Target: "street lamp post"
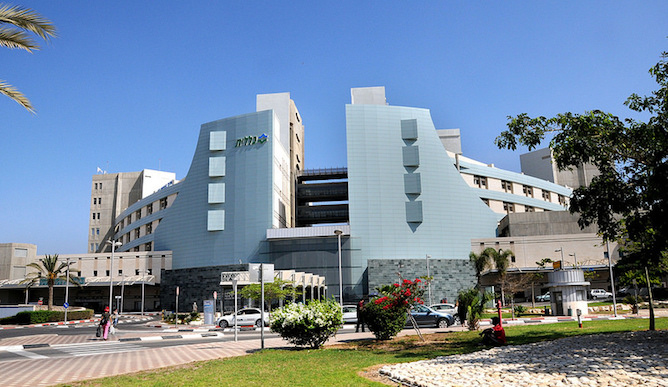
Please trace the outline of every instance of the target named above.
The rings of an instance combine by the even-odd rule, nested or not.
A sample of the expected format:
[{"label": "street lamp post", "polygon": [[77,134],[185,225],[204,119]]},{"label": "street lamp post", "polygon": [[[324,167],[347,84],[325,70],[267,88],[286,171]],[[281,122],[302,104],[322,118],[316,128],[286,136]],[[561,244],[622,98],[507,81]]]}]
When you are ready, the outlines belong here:
[{"label": "street lamp post", "polygon": [[428,286],[428,291],[429,305],[433,305],[432,293],[431,286],[431,280],[429,279],[430,275],[430,267],[429,260],[431,257],[431,256],[427,254],[426,256],[426,260],[427,276],[429,281]]},{"label": "street lamp post", "polygon": [[574,267],[577,268],[577,259],[575,251],[574,253],[570,254],[569,255],[569,256],[573,256],[574,258]]},{"label": "street lamp post", "polygon": [[608,258],[609,271],[611,286],[611,290],[613,302],[614,316],[618,317],[617,313],[616,304],[616,296],[613,272],[611,257],[611,254],[609,248],[609,243],[607,239],[606,241],[606,250]]},{"label": "street lamp post", "polygon": [[342,280],[342,264],[341,243],[341,237],[342,231],[337,229],[333,233],[337,235],[338,241],[338,259],[339,281],[339,295],[340,305],[343,306],[343,301]]},{"label": "street lamp post", "polygon": [[104,242],[111,245],[112,252],[111,250],[110,274],[109,279],[110,279],[109,300],[109,307],[112,308],[113,304],[113,266],[115,247],[120,245],[121,247],[122,243],[118,241],[113,241],[113,239],[111,239]]},{"label": "street lamp post", "polygon": [[[141,300],[142,298],[141,305],[141,315],[144,316],[145,304],[145,281],[146,269],[142,270],[142,280],[141,285],[142,283],[141,292]],[[215,304],[214,307],[215,309]]]},{"label": "street lamp post", "polygon": [[65,305],[66,303],[64,314],[64,322],[67,323],[67,317],[69,305],[68,304],[68,299],[69,281],[70,273],[69,275],[70,269],[70,265],[69,261],[70,259],[68,256],[66,259],[67,268],[66,275],[66,282],[65,301]]},{"label": "street lamp post", "polygon": [[559,249],[555,249],[555,252],[559,252],[561,253],[561,257],[562,265],[564,264],[564,256],[563,247],[562,245]]}]

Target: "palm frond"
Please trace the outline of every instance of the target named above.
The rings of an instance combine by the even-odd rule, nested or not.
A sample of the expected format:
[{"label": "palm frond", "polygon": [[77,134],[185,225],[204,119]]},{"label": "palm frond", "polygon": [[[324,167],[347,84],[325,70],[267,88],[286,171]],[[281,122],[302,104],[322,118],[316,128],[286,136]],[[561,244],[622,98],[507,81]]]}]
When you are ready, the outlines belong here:
[{"label": "palm frond", "polygon": [[39,50],[39,47],[29,34],[22,30],[13,29],[2,27],[0,27],[0,47],[5,47],[13,49],[23,49],[31,53],[34,50]]},{"label": "palm frond", "polygon": [[5,95],[9,97],[21,105],[29,111],[34,114],[35,111],[31,103],[28,98],[16,89],[4,81],[0,79],[0,93]]},{"label": "palm frond", "polygon": [[0,5],[0,23],[11,24],[17,27],[31,32],[47,41],[52,37],[56,37],[56,27],[48,20],[33,10],[17,6],[5,5]]}]

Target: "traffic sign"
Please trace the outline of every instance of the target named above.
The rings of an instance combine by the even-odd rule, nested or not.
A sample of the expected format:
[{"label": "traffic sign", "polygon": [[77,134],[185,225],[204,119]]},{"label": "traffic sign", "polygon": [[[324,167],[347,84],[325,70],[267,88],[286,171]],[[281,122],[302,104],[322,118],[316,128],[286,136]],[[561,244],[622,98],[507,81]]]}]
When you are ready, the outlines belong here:
[{"label": "traffic sign", "polygon": [[63,306],[66,310],[69,306],[69,303],[67,302],[66,301],[63,305]]},{"label": "traffic sign", "polygon": [[44,302],[40,299],[39,301],[38,299],[38,305],[42,305],[43,303]]},{"label": "traffic sign", "polygon": [[214,291],[213,294],[214,300],[218,299],[217,298],[217,291]]}]

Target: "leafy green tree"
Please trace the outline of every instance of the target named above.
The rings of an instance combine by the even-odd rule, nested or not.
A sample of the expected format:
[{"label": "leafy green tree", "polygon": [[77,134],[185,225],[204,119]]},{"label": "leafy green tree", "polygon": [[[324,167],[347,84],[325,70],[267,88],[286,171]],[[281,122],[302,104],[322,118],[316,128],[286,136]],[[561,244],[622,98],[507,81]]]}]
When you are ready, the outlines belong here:
[{"label": "leafy green tree", "polygon": [[[271,308],[272,301],[285,299],[286,297],[291,296],[294,300],[296,292],[293,286],[292,282],[279,279],[274,279],[274,282],[264,284],[264,295],[265,301],[269,306],[270,311]],[[261,298],[261,285],[258,283],[254,283],[246,286],[239,291],[239,295],[245,298],[249,298],[256,301],[260,302]]]},{"label": "leafy green tree", "polygon": [[471,288],[460,291],[458,295],[458,313],[460,317],[460,321],[462,322],[466,321],[469,330],[479,330],[479,321],[484,311],[486,303],[493,299],[493,295],[491,293],[483,292],[476,288]]},{"label": "leafy green tree", "polygon": [[470,261],[473,265],[476,272],[477,282],[477,287],[481,286],[480,285],[482,274],[489,266],[490,262],[489,255],[484,252],[477,254],[473,252],[470,252],[469,257]]},{"label": "leafy green tree", "polygon": [[[35,35],[47,41],[52,37],[56,37],[56,28],[50,21],[34,11],[30,9],[0,3],[0,46],[12,49],[22,49],[31,53],[35,50],[39,50],[39,45],[33,40],[32,35]],[[3,80],[0,80],[0,93],[9,97],[30,111],[34,113],[34,109],[27,97]]]},{"label": "leafy green tree", "polygon": [[[48,299],[48,310],[52,310],[53,306],[53,289],[57,279],[69,281],[71,283],[77,286],[81,286],[77,280],[79,271],[71,268],[69,277],[67,277],[67,272],[68,262],[59,262],[58,254],[48,255],[38,261],[40,263],[34,262],[25,265],[38,271],[29,273],[23,283],[33,283],[45,278],[47,282],[49,292]],[[73,264],[75,262],[71,262],[69,265]]]},{"label": "leafy green tree", "polygon": [[579,226],[584,227],[595,223],[604,240],[619,241],[627,253],[620,264],[634,264],[638,270],[642,265],[664,273],[668,270],[668,205],[666,191],[668,179],[668,52],[663,52],[660,61],[648,71],[660,87],[649,96],[641,97],[634,93],[626,100],[625,105],[635,112],[648,114],[650,118],[645,122],[629,118],[623,119],[596,109],[583,114],[563,113],[551,118],[541,117],[532,118],[524,113],[514,117],[509,117],[508,130],[502,132],[495,142],[498,147],[515,150],[520,143],[533,150],[548,136],[553,136],[549,143],[558,169],[564,170],[588,163],[594,165],[600,173],[593,178],[590,185],[574,190],[570,203],[570,212],[579,214]]}]

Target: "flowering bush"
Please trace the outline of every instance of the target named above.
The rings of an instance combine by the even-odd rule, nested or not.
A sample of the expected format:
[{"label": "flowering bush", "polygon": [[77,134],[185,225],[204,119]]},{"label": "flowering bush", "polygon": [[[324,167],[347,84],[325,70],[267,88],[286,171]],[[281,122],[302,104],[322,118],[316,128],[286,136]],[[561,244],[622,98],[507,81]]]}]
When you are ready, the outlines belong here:
[{"label": "flowering bush", "polygon": [[390,287],[386,286],[381,289],[382,294],[370,300],[364,307],[362,311],[363,320],[374,334],[378,340],[388,340],[395,336],[405,326],[408,315],[408,310],[414,305],[418,303],[423,304],[421,297],[424,292],[423,280],[417,278],[414,282],[404,278],[401,283],[395,283]]},{"label": "flowering bush", "polygon": [[334,335],[343,324],[343,319],[341,306],[333,300],[321,301],[311,301],[308,305],[293,303],[288,305],[273,312],[270,319],[270,327],[272,331],[280,334],[283,338],[296,345],[300,346],[304,346],[308,345],[312,348],[320,348],[327,340],[330,336]]}]

